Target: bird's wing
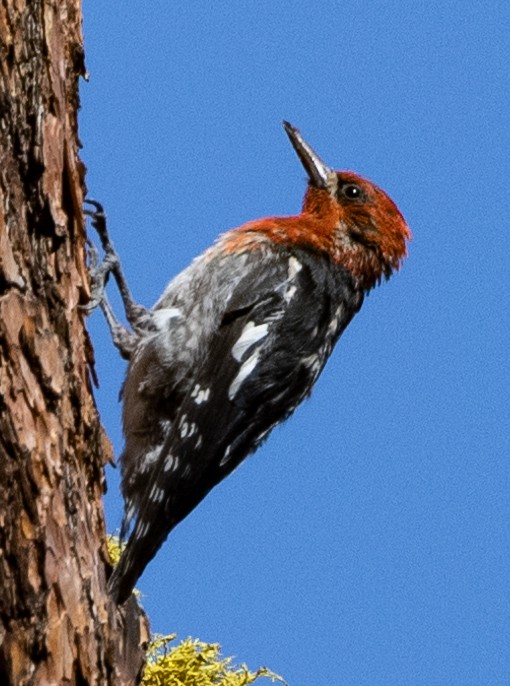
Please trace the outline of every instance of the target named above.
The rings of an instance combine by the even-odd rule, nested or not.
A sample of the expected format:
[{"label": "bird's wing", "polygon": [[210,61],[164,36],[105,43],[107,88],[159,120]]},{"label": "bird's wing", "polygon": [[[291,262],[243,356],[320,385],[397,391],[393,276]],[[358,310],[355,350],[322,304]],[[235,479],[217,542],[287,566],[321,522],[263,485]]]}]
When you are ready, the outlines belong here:
[{"label": "bird's wing", "polygon": [[196,370],[193,382],[177,413],[162,447],[141,503],[134,529],[116,575],[127,593],[173,527],[195,507],[207,493],[257,447],[270,430],[290,414],[311,389],[336,339],[360,305],[349,305],[350,289],[332,276],[331,272],[291,257],[282,269],[267,269],[262,265],[255,266],[238,284],[225,309],[221,323],[212,337],[203,360]]}]

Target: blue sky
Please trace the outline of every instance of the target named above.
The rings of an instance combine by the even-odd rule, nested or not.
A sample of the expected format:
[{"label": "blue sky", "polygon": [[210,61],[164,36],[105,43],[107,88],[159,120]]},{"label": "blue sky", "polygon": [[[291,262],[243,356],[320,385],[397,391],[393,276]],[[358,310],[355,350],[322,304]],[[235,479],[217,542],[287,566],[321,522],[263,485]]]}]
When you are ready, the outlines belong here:
[{"label": "blue sky", "polygon": [[[306,178],[280,124],[284,118],[296,124],[328,165],[358,171],[383,187],[398,204],[413,231],[409,257],[400,273],[372,293],[338,345],[310,400],[176,529],[138,584],[154,630],[221,643],[225,652],[255,668],[263,664],[282,674],[291,685],[509,685],[510,667],[509,251],[509,3],[500,2],[356,2],[160,2],[84,3],[86,58],[91,81],[82,84],[80,128],[89,192],[105,204],[113,237],[136,299],[152,305],[168,281],[222,231],[257,217],[298,213]],[[122,448],[118,394],[124,369],[98,313],[89,318],[101,387],[96,396],[103,421],[118,454]],[[106,504],[109,529],[118,527],[121,511],[117,472],[109,468]]]}]

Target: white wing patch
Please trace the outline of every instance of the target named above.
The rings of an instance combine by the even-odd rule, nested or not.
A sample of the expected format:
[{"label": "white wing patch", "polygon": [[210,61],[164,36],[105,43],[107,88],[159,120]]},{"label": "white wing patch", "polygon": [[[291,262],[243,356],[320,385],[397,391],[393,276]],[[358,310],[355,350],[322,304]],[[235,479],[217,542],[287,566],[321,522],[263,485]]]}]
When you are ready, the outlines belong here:
[{"label": "white wing patch", "polygon": [[149,494],[149,497],[152,502],[160,502],[164,499],[165,495],[165,494],[164,490],[158,487],[157,484],[154,484]]},{"label": "white wing patch", "polygon": [[291,301],[295,294],[298,288],[294,285],[288,287],[284,295],[284,299],[287,304]]},{"label": "white wing patch", "polygon": [[140,471],[143,472],[150,470],[150,469],[157,459],[161,453],[163,447],[163,443],[161,443],[153,448],[153,449],[145,453],[142,457],[140,464]]},{"label": "white wing patch", "polygon": [[196,384],[193,389],[190,396],[194,401],[198,405],[199,405],[208,400],[210,393],[210,388],[201,388],[199,384]]},{"label": "white wing patch", "polygon": [[298,272],[302,270],[302,264],[295,257],[291,256],[289,259],[289,267],[288,274],[289,280],[293,280],[293,279]]},{"label": "white wing patch", "polygon": [[125,515],[126,525],[126,529],[128,527],[131,521],[135,515],[137,510],[136,506],[133,502],[129,502],[129,505],[127,502],[126,505],[127,505]]},{"label": "white wing patch", "polygon": [[163,329],[167,328],[169,323],[172,319],[179,318],[182,316],[181,310],[177,308],[172,307],[170,308],[164,308],[152,311],[152,317],[155,324],[159,329]]},{"label": "white wing patch", "polygon": [[336,310],[333,318],[330,322],[328,328],[328,336],[334,336],[338,329],[339,321],[343,315],[343,308],[341,304]]},{"label": "white wing patch", "polygon": [[179,459],[170,454],[165,458],[165,460],[163,470],[164,472],[173,471],[177,470],[177,469],[179,465]]},{"label": "white wing patch", "polygon": [[259,350],[257,349],[241,366],[237,375],[234,379],[229,388],[228,395],[229,399],[233,400],[242,384],[249,376],[255,368],[259,359]]},{"label": "white wing patch", "polygon": [[268,323],[256,325],[252,322],[248,322],[243,329],[239,338],[233,347],[231,353],[236,361],[241,362],[242,358],[249,348],[262,339],[268,334]]},{"label": "white wing patch", "polygon": [[302,264],[293,256],[289,258],[288,265],[288,279],[286,283],[287,288],[283,296],[286,303],[288,304],[292,299],[296,293],[297,287],[293,282],[295,277],[302,269]]},{"label": "white wing patch", "polygon": [[318,354],[312,354],[308,356],[301,359],[301,363],[310,371],[313,376],[316,376],[320,371],[322,367],[322,362]]},{"label": "white wing patch", "polygon": [[197,429],[197,425],[193,422],[189,423],[185,421],[180,423],[180,438],[187,438],[192,436],[196,433]]},{"label": "white wing patch", "polygon": [[[237,362],[241,362],[248,351],[268,335],[270,324],[279,319],[283,316],[283,312],[279,312],[268,321],[264,323],[256,325],[251,321],[246,324],[243,329],[239,338],[234,345],[231,351],[232,355]],[[255,368],[259,359],[260,348],[257,348],[242,364],[236,376],[230,385],[228,395],[229,399],[233,400],[244,381],[248,378]],[[297,287],[293,282],[297,274],[302,270],[303,266],[299,260],[292,256],[288,259],[288,273],[287,280],[282,285],[285,290],[283,294],[284,301],[288,304],[297,292]]]},{"label": "white wing patch", "polygon": [[221,467],[225,465],[229,460],[230,459],[231,445],[228,445],[220,462],[219,466]]},{"label": "white wing patch", "polygon": [[138,538],[142,538],[146,536],[149,531],[150,527],[150,523],[146,522],[143,522],[140,520],[136,527],[135,532],[135,533]]}]

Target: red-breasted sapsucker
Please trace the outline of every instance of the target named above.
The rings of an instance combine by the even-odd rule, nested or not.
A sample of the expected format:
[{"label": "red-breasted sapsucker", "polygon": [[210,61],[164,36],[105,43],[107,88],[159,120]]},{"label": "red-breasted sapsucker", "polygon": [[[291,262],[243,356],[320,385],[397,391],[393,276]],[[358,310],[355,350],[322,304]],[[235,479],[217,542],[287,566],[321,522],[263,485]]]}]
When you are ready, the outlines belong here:
[{"label": "red-breasted sapsucker", "polygon": [[[128,598],[139,576],[172,530],[222,480],[253,452],[275,426],[287,418],[310,392],[340,335],[360,308],[366,292],[400,266],[411,234],[398,208],[380,188],[352,172],[337,172],[328,167],[304,140],[297,129],[285,122],[285,129],[310,179],[299,216],[265,218],[247,223],[220,236],[216,243],[171,281],[154,307],[148,311],[132,302],[107,232],[100,204],[92,215],[106,252],[105,260],[93,275],[98,294],[93,304],[100,304],[111,327],[115,343],[130,363],[122,392],[125,448],[121,457],[122,485],[126,509],[125,526],[134,520],[133,531],[110,581],[110,591],[120,604]],[[117,279],[133,331],[129,332],[116,321],[102,290],[110,270]]]}]

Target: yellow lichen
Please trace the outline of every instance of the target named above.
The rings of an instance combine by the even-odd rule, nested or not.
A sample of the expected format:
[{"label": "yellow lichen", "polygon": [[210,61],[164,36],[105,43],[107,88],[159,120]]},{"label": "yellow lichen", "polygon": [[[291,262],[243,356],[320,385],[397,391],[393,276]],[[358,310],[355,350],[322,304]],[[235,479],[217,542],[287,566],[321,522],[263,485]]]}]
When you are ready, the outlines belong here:
[{"label": "yellow lichen", "polygon": [[121,544],[119,537],[114,535],[107,535],[107,548],[111,563],[114,567],[118,564],[121,555],[125,547],[125,543]]},{"label": "yellow lichen", "polygon": [[[147,661],[141,686],[247,686],[262,678],[288,686],[283,678],[264,667],[259,668],[256,672],[251,672],[244,663],[238,667],[233,665],[233,657],[221,657],[220,646],[189,638],[172,647],[168,646],[177,636],[173,635],[154,635],[147,653]],[[110,535],[107,539],[108,552],[113,566],[118,563],[125,545],[121,544],[118,536]],[[135,590],[135,594],[140,594]]]},{"label": "yellow lichen", "polygon": [[232,658],[223,658],[220,653],[220,646],[216,644],[208,644],[195,639],[189,638],[170,648],[169,643],[176,639],[175,635],[155,636],[148,651],[146,668],[142,682],[142,686],[248,686],[260,678],[265,678],[286,686],[285,681],[279,676],[263,667],[252,673],[244,664],[238,667],[232,666]]}]

